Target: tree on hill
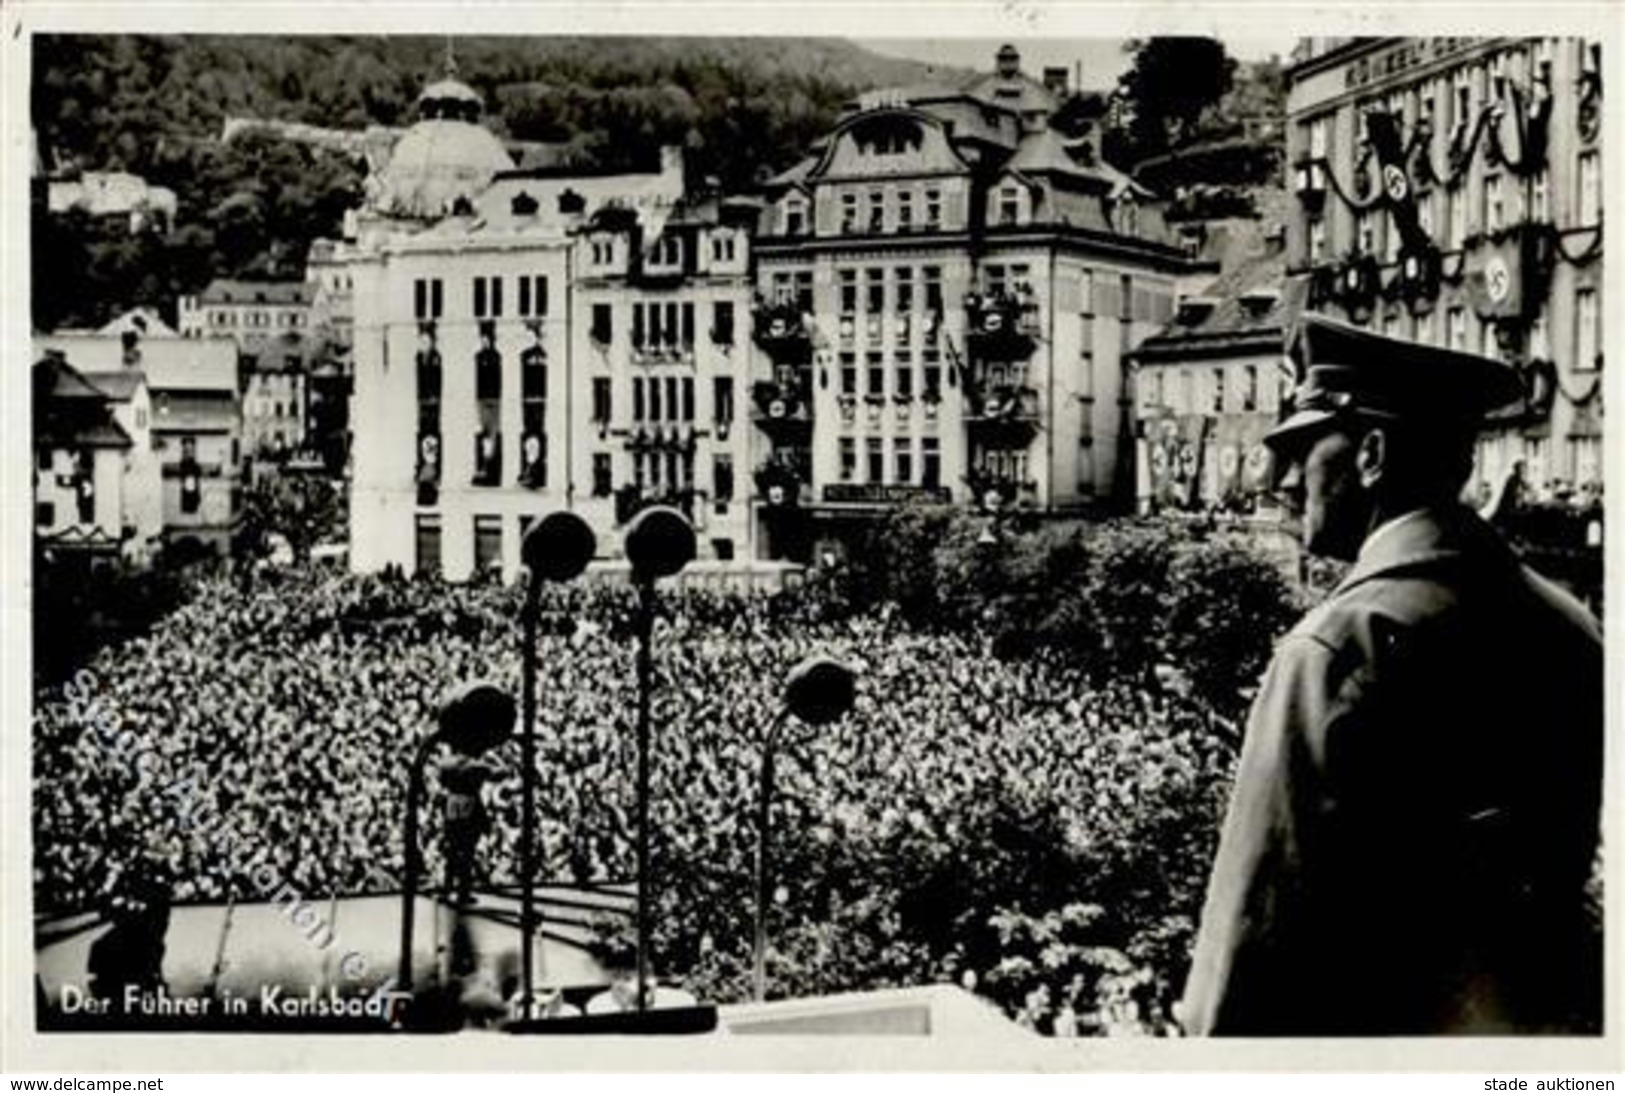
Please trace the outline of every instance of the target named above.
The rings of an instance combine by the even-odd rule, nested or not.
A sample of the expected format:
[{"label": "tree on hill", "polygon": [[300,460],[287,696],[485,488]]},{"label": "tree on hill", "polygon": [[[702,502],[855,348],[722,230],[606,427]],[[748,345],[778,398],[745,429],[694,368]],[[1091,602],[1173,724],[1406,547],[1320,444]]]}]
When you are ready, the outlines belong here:
[{"label": "tree on hill", "polygon": [[1209,37],[1155,37],[1131,41],[1124,47],[1133,52],[1133,64],[1120,79],[1118,91],[1128,116],[1127,151],[1129,161],[1137,161],[1182,143],[1194,133],[1203,113],[1222,99],[1232,87],[1236,65],[1221,42]]},{"label": "tree on hill", "polygon": [[[265,276],[298,272],[312,238],[338,234],[344,210],[358,201],[363,167],[345,156],[249,133],[224,146],[217,141],[226,118],[251,117],[347,129],[411,124],[417,95],[444,70],[446,41],[442,37],[45,35],[36,38],[30,118],[48,171],[126,170],[177,192],[177,230],[168,238],[120,238],[107,225],[54,221],[36,208],[36,239],[52,241],[48,254],[35,247],[35,323],[42,327],[96,322],[137,304],[172,310],[175,296],[196,291],[216,276]],[[590,37],[458,38],[459,76],[485,98],[487,125],[501,137],[569,145],[573,159],[609,168],[642,167],[649,152],[663,143],[684,145],[696,171],[735,191],[753,186],[758,170],[788,167],[833,122],[843,103],[865,88],[917,82],[932,72],[928,65],[873,54],[838,39]]]}]

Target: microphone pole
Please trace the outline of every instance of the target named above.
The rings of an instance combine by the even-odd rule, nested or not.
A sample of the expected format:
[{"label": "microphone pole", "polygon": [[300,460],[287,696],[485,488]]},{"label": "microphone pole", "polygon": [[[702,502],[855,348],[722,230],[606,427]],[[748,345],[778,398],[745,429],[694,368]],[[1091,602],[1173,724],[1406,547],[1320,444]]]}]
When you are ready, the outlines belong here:
[{"label": "microphone pole", "polygon": [[524,728],[521,734],[521,830],[520,835],[522,995],[521,1020],[529,1021],[532,1017],[534,974],[535,899],[533,889],[535,848],[536,730],[536,649],[541,575],[533,570],[528,575],[521,615],[522,721]]},{"label": "microphone pole", "polygon": [[636,609],[638,698],[636,733],[637,757],[636,777],[637,959],[637,1010],[640,1014],[649,1008],[648,988],[651,940],[650,906],[653,886],[649,831],[649,799],[651,791],[651,743],[650,710],[653,685],[652,641],[657,579],[677,575],[696,555],[696,536],[686,516],[668,505],[654,505],[639,512],[628,525],[624,542],[638,601]]},{"label": "microphone pole", "polygon": [[521,558],[528,572],[521,614],[520,651],[522,682],[520,881],[521,897],[521,1020],[530,1021],[533,1007],[536,910],[533,888],[536,868],[536,786],[537,648],[541,585],[544,581],[569,582],[584,572],[596,551],[596,538],[581,516],[562,511],[549,514],[527,530],[521,545]]},{"label": "microphone pole", "polygon": [[651,696],[653,681],[652,635],[654,608],[654,585],[652,579],[636,581],[637,595],[637,667],[638,701],[636,724],[636,867],[638,879],[636,904],[637,958],[637,1011],[644,1012],[648,1005],[647,989],[649,973],[650,899],[652,884],[649,849],[650,743]]}]

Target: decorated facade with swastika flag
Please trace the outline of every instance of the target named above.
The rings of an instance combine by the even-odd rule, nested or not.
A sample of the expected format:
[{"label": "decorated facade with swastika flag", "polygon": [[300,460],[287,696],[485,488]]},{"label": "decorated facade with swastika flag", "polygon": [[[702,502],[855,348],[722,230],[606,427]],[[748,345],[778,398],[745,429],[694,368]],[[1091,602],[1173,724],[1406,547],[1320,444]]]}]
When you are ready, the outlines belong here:
[{"label": "decorated facade with swastika flag", "polygon": [[1219,277],[1203,296],[1187,297],[1169,324],[1142,344],[1133,355],[1139,463],[1139,504],[1142,511],[1187,511],[1267,514],[1273,510],[1271,457],[1262,439],[1278,418],[1290,370],[1285,361],[1285,336],[1308,291],[1302,282],[1282,282],[1285,255],[1276,247],[1265,251]]},{"label": "decorated facade with swastika flag", "polygon": [[1318,38],[1304,41],[1288,69],[1287,161],[1295,200],[1288,226],[1288,274],[1315,285],[1311,306],[1389,336],[1501,358],[1520,370],[1526,398],[1488,423],[1470,489],[1486,500],[1519,469],[1531,498],[1599,498],[1602,488],[1603,160],[1601,41],[1577,35],[1564,37]]}]

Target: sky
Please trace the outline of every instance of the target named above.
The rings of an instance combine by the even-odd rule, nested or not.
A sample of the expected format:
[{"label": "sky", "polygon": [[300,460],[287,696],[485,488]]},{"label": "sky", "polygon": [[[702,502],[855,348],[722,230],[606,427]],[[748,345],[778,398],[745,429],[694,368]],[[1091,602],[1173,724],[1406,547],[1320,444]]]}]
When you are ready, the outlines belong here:
[{"label": "sky", "polygon": [[[1130,58],[1123,48],[1124,38],[1082,38],[1036,37],[1032,38],[961,38],[911,39],[855,38],[856,44],[879,53],[980,71],[991,71],[996,50],[1009,41],[1021,52],[1023,70],[1036,78],[1046,66],[1066,66],[1071,73],[1079,62],[1082,67],[1082,88],[1104,90],[1115,86],[1118,76],[1127,70]],[[1295,34],[1267,36],[1221,36],[1229,54],[1241,60],[1262,60],[1275,53],[1285,60],[1296,40]]]}]

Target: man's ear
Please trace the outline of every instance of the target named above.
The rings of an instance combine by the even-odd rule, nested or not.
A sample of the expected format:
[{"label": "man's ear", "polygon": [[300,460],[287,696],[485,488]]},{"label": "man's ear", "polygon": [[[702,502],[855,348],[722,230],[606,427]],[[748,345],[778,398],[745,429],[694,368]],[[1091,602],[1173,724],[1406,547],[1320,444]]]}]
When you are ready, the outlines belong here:
[{"label": "man's ear", "polygon": [[1380,426],[1373,426],[1365,431],[1359,441],[1355,454],[1355,464],[1362,486],[1368,489],[1375,487],[1381,480],[1385,472],[1389,445],[1385,430]]}]

